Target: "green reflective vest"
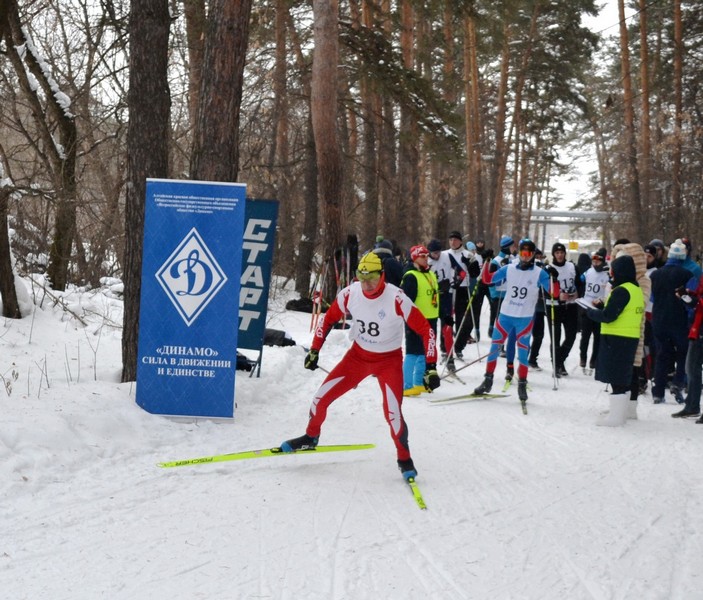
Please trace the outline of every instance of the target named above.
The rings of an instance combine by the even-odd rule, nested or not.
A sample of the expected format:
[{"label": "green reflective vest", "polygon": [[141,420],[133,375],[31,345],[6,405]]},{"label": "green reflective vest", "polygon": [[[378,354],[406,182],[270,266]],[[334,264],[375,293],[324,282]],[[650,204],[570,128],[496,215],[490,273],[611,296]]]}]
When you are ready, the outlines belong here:
[{"label": "green reflective vest", "polygon": [[439,315],[439,305],[438,284],[436,275],[433,271],[422,272],[414,269],[407,272],[405,276],[412,275],[416,278],[418,291],[414,303],[427,319],[436,319]]},{"label": "green reflective vest", "polygon": [[622,313],[618,316],[616,320],[610,323],[601,323],[601,334],[608,335],[613,335],[630,338],[639,338],[642,318],[644,317],[645,305],[643,293],[640,287],[630,282],[621,285],[630,293],[630,299]]}]

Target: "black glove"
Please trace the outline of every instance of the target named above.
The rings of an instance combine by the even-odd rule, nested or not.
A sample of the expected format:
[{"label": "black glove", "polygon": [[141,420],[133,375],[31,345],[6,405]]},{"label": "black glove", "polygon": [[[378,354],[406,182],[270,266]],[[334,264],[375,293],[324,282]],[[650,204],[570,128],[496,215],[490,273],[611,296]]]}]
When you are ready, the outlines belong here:
[{"label": "black glove", "polygon": [[438,283],[438,286],[440,294],[443,294],[449,292],[451,285],[450,281],[448,279],[444,279]]},{"label": "black glove", "polygon": [[428,391],[432,391],[440,386],[440,379],[438,374],[436,370],[436,364],[432,363],[428,363],[422,379],[425,387]]},{"label": "black glove", "polygon": [[469,277],[474,278],[478,278],[481,273],[481,267],[478,262],[479,261],[474,260],[473,259],[469,265],[468,271]]},{"label": "black glove", "polygon": [[545,269],[553,281],[558,281],[559,276],[559,272],[552,266],[548,264],[545,268]]},{"label": "black glove", "polygon": [[315,350],[310,350],[306,356],[304,364],[304,368],[310,370],[314,370],[318,368],[319,351]]}]

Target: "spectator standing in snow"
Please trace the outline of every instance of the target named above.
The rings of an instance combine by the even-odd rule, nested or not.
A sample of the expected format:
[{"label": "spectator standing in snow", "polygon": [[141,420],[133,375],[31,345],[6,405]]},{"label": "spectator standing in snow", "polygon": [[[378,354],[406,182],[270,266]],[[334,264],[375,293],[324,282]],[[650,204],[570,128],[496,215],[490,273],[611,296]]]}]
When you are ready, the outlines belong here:
[{"label": "spectator standing in snow", "polygon": [[[439,294],[439,311],[440,331],[439,335],[441,351],[444,355],[452,350],[454,344],[453,329],[454,320],[453,314],[451,286],[454,274],[454,270],[448,254],[442,251],[441,243],[436,238],[428,243],[427,248],[429,252],[429,267],[435,274],[437,278]],[[455,370],[454,358],[450,355],[447,360],[447,367],[451,370]]]},{"label": "spectator standing in snow", "polygon": [[[435,333],[439,311],[439,292],[436,274],[429,269],[429,251],[425,246],[417,245],[412,247],[410,251],[411,265],[405,273],[401,282],[401,288],[429,322],[431,328]],[[426,368],[424,343],[423,338],[406,323],[405,328],[405,356],[403,365],[404,383],[403,396],[416,396],[426,391],[423,379]]]},{"label": "spectator standing in snow", "polygon": [[637,283],[634,259],[630,255],[622,254],[611,263],[612,289],[603,309],[594,307],[586,309],[588,317],[601,324],[601,336],[595,376],[596,380],[610,384],[612,391],[609,397],[610,410],[606,415],[598,420],[597,424],[605,426],[621,426],[626,422],[630,405],[628,392],[631,386],[633,366],[640,338],[641,322],[644,316],[645,303],[643,293]]},{"label": "spectator standing in snow", "polygon": [[[581,296],[586,302],[593,306],[603,307],[609,280],[609,273],[606,259],[607,253],[606,248],[602,248],[592,254],[591,259],[591,267],[584,272],[580,278],[583,284],[583,292]],[[586,309],[580,309],[583,311],[581,317],[581,336],[579,348],[580,352],[580,366],[586,375],[590,375],[596,367],[600,336],[600,325],[587,317]],[[588,360],[588,349],[591,336],[593,340],[590,362]]]},{"label": "spectator standing in snow", "polygon": [[[645,307],[648,299],[651,295],[651,280],[647,277],[646,256],[641,245],[624,238],[616,241],[613,250],[613,259],[625,254],[632,258],[635,266],[636,280],[645,300]],[[638,396],[641,389],[646,388],[646,383],[642,380],[644,376],[644,344],[646,313],[645,309],[645,317],[642,321],[641,325],[640,338],[635,355],[633,366],[633,373],[630,394],[630,402],[628,406],[628,419],[637,419]]]},{"label": "spectator standing in snow", "polygon": [[286,452],[316,447],[329,406],[338,398],[355,387],[368,376],[376,376],[383,395],[383,410],[396,450],[399,469],[406,479],[417,475],[409,447],[407,425],[402,413],[403,371],[403,359],[401,347],[405,322],[423,338],[427,367],[423,380],[428,389],[435,389],[441,384],[436,369],[436,350],[435,335],[423,314],[398,287],[386,283],[381,260],[377,254],[369,251],[359,262],[357,273],[358,280],[342,290],[316,327],[312,343],[304,363],[305,369],[314,370],[318,367],[319,353],[332,326],[349,312],[354,323],[351,333],[353,341],[351,348],[327,376],[315,395],[310,408],[308,424],[304,435],[281,443],[281,449]]},{"label": "spectator standing in snow", "polygon": [[[536,302],[529,358],[529,368],[535,371],[540,371],[542,370],[538,363],[538,358],[544,336],[545,311],[546,299],[544,290],[540,288],[538,301]],[[545,267],[544,261],[545,257],[543,251],[538,248],[535,254],[535,264],[544,270]]]},{"label": "spectator standing in snow", "polygon": [[402,278],[403,270],[403,265],[395,256],[393,243],[389,240],[384,239],[377,242],[373,251],[381,258],[386,282],[399,287]]},{"label": "spectator standing in snow", "polygon": [[[472,306],[475,307],[474,313],[474,336],[477,342],[480,340],[480,322],[484,301],[489,295],[489,289],[482,281],[480,275],[477,279],[477,287]],[[480,239],[475,242],[476,248],[476,257],[481,269],[483,269],[484,265],[493,258],[493,249],[486,249],[485,240]]]},{"label": "spectator standing in snow", "polygon": [[676,290],[680,288],[696,289],[698,284],[689,271],[682,266],[686,256],[686,247],[678,238],[669,248],[669,257],[665,265],[651,273],[653,304],[652,325],[656,348],[656,358],[652,391],[654,404],[664,403],[668,372],[671,365],[675,368],[673,380],[669,389],[678,403],[682,404],[684,400],[682,393],[685,381],[685,364],[688,345],[688,318],[686,306],[676,294]]},{"label": "spectator standing in snow", "polygon": [[456,317],[461,320],[455,340],[456,352],[461,355],[467,344],[476,342],[477,338],[475,338],[471,335],[474,329],[475,319],[478,319],[476,303],[477,283],[481,270],[481,262],[476,254],[476,248],[472,241],[465,242],[465,258],[464,263],[467,275],[468,283],[468,300],[464,314]]},{"label": "spectator standing in snow", "polygon": [[656,239],[651,240],[648,245],[652,246],[656,249],[654,261],[654,267],[661,268],[666,263],[667,259],[667,252],[666,247],[663,241],[655,238]]},{"label": "spectator standing in snow", "polygon": [[654,366],[656,358],[656,352],[652,328],[652,318],[653,304],[651,292],[651,273],[656,270],[655,262],[656,252],[656,247],[648,244],[644,248],[646,263],[646,277],[650,280],[648,286],[649,293],[646,292],[644,286],[641,286],[645,295],[645,300],[646,304],[644,326],[643,349],[643,355],[640,392],[644,393],[647,387],[647,383],[653,378]]},{"label": "spectator standing in snow", "polygon": [[464,346],[460,346],[460,341],[458,336],[461,325],[467,310],[469,298],[469,281],[468,268],[469,260],[468,255],[463,246],[462,234],[458,231],[452,231],[449,235],[449,248],[444,251],[450,259],[455,275],[452,283],[453,293],[454,330],[455,334],[454,347],[455,348],[448,350],[461,359]]},{"label": "spectator standing in snow", "polygon": [[[688,334],[688,346],[686,360],[687,391],[684,408],[671,416],[675,418],[700,416],[700,401],[702,382],[703,354],[703,278],[699,278],[697,290],[683,289],[677,290],[676,295],[693,310],[693,319]],[[700,417],[695,423],[703,424],[703,417]]]},{"label": "spectator standing in snow", "polygon": [[576,289],[576,269],[574,264],[566,259],[566,246],[558,241],[552,248],[552,261],[550,267],[556,271],[560,290],[559,298],[547,299],[547,317],[552,337],[552,352],[554,373],[558,377],[567,376],[568,372],[565,367],[565,362],[575,342],[578,326],[578,311],[575,302],[578,297]]},{"label": "spectator standing in snow", "polygon": [[[500,250],[498,254],[491,259],[490,264],[488,268],[489,274],[496,273],[501,267],[510,263],[512,258],[512,249],[514,245],[514,241],[511,236],[503,235],[500,240]],[[505,288],[504,284],[489,286],[490,306],[490,319],[488,333],[492,337],[495,321],[499,312],[500,306],[505,294]]]},{"label": "spectator standing in snow", "polygon": [[686,258],[685,258],[682,266],[691,272],[694,278],[700,279],[703,274],[703,271],[698,263],[694,261],[691,255],[692,253],[692,245],[690,239],[687,237],[682,237],[681,240],[686,248]]}]

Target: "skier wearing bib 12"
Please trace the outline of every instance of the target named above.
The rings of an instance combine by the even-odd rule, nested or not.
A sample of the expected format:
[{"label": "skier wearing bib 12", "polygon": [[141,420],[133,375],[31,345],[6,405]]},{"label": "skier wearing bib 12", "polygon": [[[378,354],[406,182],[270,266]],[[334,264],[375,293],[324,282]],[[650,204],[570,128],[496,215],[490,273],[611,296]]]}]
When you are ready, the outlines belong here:
[{"label": "skier wearing bib 12", "polygon": [[[484,381],[475,389],[474,394],[486,394],[492,389],[493,377],[501,346],[512,332],[516,338],[518,362],[518,395],[521,401],[527,401],[527,376],[531,334],[536,304],[539,298],[540,287],[548,294],[550,290],[550,277],[547,271],[535,265],[534,261],[536,246],[530,239],[522,239],[519,244],[519,261],[503,266],[492,274],[484,271],[483,280],[486,285],[495,285],[504,284],[505,294],[493,331],[491,348],[488,359]],[[558,282],[552,283],[552,292],[558,295]]]},{"label": "skier wearing bib 12", "polygon": [[356,275],[358,280],[341,290],[315,330],[311,348],[305,359],[304,368],[312,370],[317,368],[320,349],[333,325],[348,313],[353,317],[352,346],[342,359],[326,378],[314,396],[309,413],[309,420],[305,435],[282,442],[281,449],[286,452],[316,447],[330,404],[369,376],[376,376],[382,392],[384,415],[397,451],[398,466],[405,479],[418,476],[408,446],[408,429],[402,413],[403,389],[403,358],[401,349],[405,322],[422,338],[425,350],[426,368],[423,380],[428,390],[436,389],[440,383],[436,368],[436,345],[435,334],[425,317],[401,289],[385,282],[381,259],[371,251],[361,258]]}]

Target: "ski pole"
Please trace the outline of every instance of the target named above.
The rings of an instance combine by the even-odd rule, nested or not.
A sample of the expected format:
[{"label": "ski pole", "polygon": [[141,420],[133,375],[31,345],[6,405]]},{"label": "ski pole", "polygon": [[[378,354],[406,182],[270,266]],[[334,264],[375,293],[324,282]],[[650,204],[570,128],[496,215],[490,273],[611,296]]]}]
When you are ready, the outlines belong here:
[{"label": "ski pole", "polygon": [[[469,302],[463,316],[458,329],[457,330],[457,335],[455,335],[450,349],[447,354],[447,360],[445,360],[442,372],[442,376],[446,370],[449,359],[450,358],[454,357],[456,340],[464,325],[467,316],[470,312],[474,298],[478,289],[478,281],[477,284],[474,288],[470,297]],[[479,281],[483,275],[483,271],[489,263],[484,263],[479,276]]]},{"label": "ski pole", "polygon": [[553,391],[558,389],[556,369],[557,369],[556,360],[556,351],[555,326],[555,317],[553,291],[553,280],[550,273],[550,281],[551,311],[550,309],[551,317],[551,347],[552,353],[553,375]]},{"label": "ski pole", "polygon": [[453,374],[458,372],[481,361],[489,356],[491,352],[489,352],[463,365],[454,371],[441,376],[440,375],[440,379],[444,379],[453,375]]}]

